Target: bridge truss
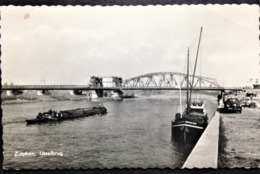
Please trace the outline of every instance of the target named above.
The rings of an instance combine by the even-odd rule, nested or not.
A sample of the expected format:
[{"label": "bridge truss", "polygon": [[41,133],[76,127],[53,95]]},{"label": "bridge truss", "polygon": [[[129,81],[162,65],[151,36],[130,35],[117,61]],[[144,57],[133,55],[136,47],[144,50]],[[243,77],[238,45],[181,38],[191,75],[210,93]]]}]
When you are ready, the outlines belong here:
[{"label": "bridge truss", "polygon": [[[20,94],[24,92],[22,91],[29,90],[33,90],[42,91],[42,93],[47,92],[51,90],[71,90],[75,93],[82,93],[82,91],[94,90],[98,91],[107,90],[179,90],[180,88],[185,91],[187,83],[187,75],[182,73],[170,72],[158,72],[154,73],[151,73],[127,79],[123,81],[119,77],[117,83],[106,84],[108,82],[101,82],[106,85],[101,85],[95,81],[88,85],[3,85],[1,93],[3,90],[10,91],[15,94]],[[200,76],[195,76],[193,86],[193,90],[207,90],[211,91],[230,90],[241,91],[243,88],[233,87],[222,87],[218,84],[216,79]],[[190,82],[190,88],[191,86],[191,80]],[[192,77],[190,75],[190,80]]]},{"label": "bridge truss", "polygon": [[[173,87],[178,88],[181,86],[182,88],[186,87],[187,83],[187,75],[182,73],[170,72],[157,72],[155,73],[151,73],[131,78],[124,80],[123,85],[123,87]],[[217,82],[217,80],[212,78],[199,76],[195,76],[194,79],[193,87],[196,88],[206,88],[210,87],[211,88],[215,88],[213,87],[219,88],[220,86]],[[189,80],[189,84],[191,87],[192,80]],[[192,74],[191,76],[190,74],[190,79],[192,79]]]}]

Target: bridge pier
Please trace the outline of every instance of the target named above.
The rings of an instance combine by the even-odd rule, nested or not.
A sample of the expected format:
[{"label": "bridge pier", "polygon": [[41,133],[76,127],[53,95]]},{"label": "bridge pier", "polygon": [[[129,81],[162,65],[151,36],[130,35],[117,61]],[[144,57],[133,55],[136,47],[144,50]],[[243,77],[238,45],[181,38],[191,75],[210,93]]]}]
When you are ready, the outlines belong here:
[{"label": "bridge pier", "polygon": [[123,96],[123,91],[121,90],[114,90],[114,93],[117,93],[118,97],[122,98]]},{"label": "bridge pier", "polygon": [[111,91],[111,95],[112,99],[118,100],[122,100],[123,98],[123,92],[120,90],[113,90],[115,91]]},{"label": "bridge pier", "polygon": [[75,95],[75,94],[73,90],[70,90],[69,93],[71,95]]},{"label": "bridge pier", "polygon": [[95,92],[98,97],[99,98],[103,97],[104,91],[105,90],[95,90]]},{"label": "bridge pier", "polygon": [[23,91],[18,89],[19,90],[13,90],[10,92],[14,95],[24,94],[23,93]]},{"label": "bridge pier", "polygon": [[82,95],[82,90],[73,90],[73,93],[76,95]]},{"label": "bridge pier", "polygon": [[13,95],[11,90],[7,90],[6,93],[7,96],[9,96]]},{"label": "bridge pier", "polygon": [[50,90],[43,89],[44,90],[37,91],[37,95],[49,95],[53,92]]},{"label": "bridge pier", "polygon": [[44,95],[50,95],[51,93],[51,91],[49,90],[43,90],[40,92]]},{"label": "bridge pier", "polygon": [[120,90],[107,90],[109,91],[101,90],[91,90],[90,93],[90,98],[93,99],[101,98],[106,97],[114,99],[122,99],[123,97],[123,92]]},{"label": "bridge pier", "polygon": [[95,90],[91,90],[93,91],[90,91],[90,97],[91,99],[95,99],[99,98]]}]

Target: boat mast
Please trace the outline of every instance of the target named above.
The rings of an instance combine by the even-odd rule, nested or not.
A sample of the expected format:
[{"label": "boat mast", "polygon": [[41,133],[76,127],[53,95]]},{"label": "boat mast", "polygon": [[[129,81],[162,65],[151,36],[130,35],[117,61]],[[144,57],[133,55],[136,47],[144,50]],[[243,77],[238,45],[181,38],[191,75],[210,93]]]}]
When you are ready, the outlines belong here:
[{"label": "boat mast", "polygon": [[180,77],[180,116],[182,119],[182,99],[181,90],[182,86],[181,81],[181,75]]},{"label": "boat mast", "polygon": [[189,110],[190,106],[189,105],[189,49],[188,47],[187,61],[187,80],[186,78],[187,82],[187,94],[186,98],[187,96],[186,100],[187,104],[186,102],[187,108],[187,112],[189,113],[190,108]]},{"label": "boat mast", "polygon": [[194,80],[196,69],[198,56],[200,45],[201,38],[202,32],[203,27],[201,27],[199,41],[197,50],[195,63],[193,75],[191,86],[190,96],[190,100],[191,100],[192,88],[193,88]]}]

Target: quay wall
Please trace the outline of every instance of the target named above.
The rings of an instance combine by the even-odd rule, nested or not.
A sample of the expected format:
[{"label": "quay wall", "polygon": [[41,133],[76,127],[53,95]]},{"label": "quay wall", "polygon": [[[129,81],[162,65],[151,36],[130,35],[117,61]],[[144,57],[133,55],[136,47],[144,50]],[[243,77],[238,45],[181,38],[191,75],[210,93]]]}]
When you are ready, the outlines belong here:
[{"label": "quay wall", "polygon": [[214,116],[205,130],[196,144],[191,153],[188,157],[182,168],[217,168],[218,166],[218,157],[219,139],[219,135],[220,117],[220,113],[216,111]]}]

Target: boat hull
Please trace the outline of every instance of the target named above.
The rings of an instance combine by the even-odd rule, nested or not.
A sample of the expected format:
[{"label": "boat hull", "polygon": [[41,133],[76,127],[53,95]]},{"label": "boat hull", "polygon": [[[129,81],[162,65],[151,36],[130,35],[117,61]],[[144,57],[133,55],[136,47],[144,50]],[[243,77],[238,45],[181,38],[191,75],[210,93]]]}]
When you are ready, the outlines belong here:
[{"label": "boat hull", "polygon": [[184,123],[178,124],[174,124],[174,122],[172,122],[172,139],[173,137],[174,141],[183,142],[193,143],[197,142],[200,137],[204,131],[206,129],[202,126],[200,126],[192,124]]},{"label": "boat hull", "polygon": [[27,124],[36,124],[43,123],[56,122],[60,120],[56,119],[51,119],[48,118],[44,119],[30,119],[26,120]]}]

